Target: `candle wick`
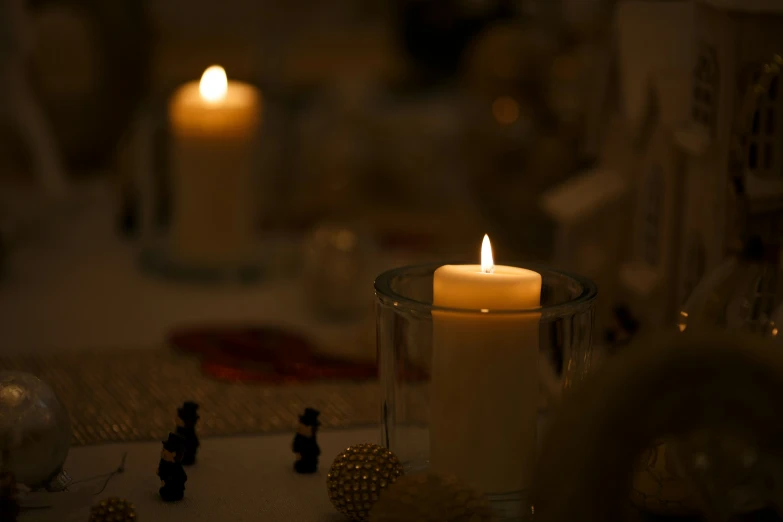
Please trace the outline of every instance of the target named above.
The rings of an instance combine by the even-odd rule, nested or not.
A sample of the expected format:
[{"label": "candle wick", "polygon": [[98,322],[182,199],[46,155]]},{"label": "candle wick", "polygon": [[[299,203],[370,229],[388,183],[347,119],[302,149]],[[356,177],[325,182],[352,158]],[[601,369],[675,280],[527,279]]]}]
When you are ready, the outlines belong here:
[{"label": "candle wick", "polygon": [[494,265],[489,265],[491,266],[484,267],[482,271],[485,273],[490,274],[494,273]]}]

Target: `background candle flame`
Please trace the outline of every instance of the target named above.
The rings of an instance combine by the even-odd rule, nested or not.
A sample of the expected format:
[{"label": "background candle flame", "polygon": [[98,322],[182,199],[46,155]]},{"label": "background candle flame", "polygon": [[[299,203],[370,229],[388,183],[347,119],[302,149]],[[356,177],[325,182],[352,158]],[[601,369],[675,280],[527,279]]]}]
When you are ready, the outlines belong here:
[{"label": "background candle flame", "polygon": [[481,268],[482,272],[487,273],[492,273],[494,270],[494,262],[492,252],[491,244],[489,238],[487,234],[485,234],[482,244],[481,253]]},{"label": "background candle flame", "polygon": [[202,75],[199,86],[199,90],[201,95],[206,101],[215,102],[222,100],[226,97],[228,84],[227,77],[225,70],[220,66],[215,65],[207,68]]}]

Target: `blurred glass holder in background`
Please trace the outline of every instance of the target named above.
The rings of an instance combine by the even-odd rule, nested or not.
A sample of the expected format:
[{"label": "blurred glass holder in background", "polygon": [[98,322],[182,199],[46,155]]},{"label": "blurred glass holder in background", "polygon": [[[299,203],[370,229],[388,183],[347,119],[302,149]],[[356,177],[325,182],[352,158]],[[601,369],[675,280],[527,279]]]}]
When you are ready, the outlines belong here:
[{"label": "blurred glass holder in background", "polygon": [[314,313],[320,317],[333,320],[350,320],[371,313],[371,302],[367,293],[367,284],[373,277],[378,258],[378,250],[372,233],[368,228],[357,223],[353,224],[335,222],[322,224],[315,227],[305,242],[304,263],[304,285],[305,299],[312,305]]},{"label": "blurred glass holder in background", "polygon": [[[380,380],[382,391],[382,442],[402,460],[407,472],[423,471],[430,468],[431,393],[434,389],[432,374],[455,376],[454,360],[445,363],[449,371],[435,372],[434,360],[445,361],[441,358],[433,359],[433,325],[440,320],[457,321],[456,326],[477,325],[488,320],[502,322],[504,327],[521,333],[519,351],[525,351],[524,342],[535,337],[523,331],[532,321],[538,321],[538,351],[525,367],[538,376],[538,395],[531,398],[538,424],[529,428],[538,440],[548,415],[555,409],[565,391],[584,379],[590,370],[593,358],[592,335],[597,288],[590,280],[540,267],[527,267],[542,275],[541,308],[520,311],[454,310],[433,306],[433,279],[439,264],[395,269],[381,274],[375,281],[377,341]],[[480,433],[474,442],[468,443],[473,437],[463,434],[453,434],[454,440],[465,442],[463,457],[477,463],[486,459],[485,450],[492,447],[492,440],[504,437],[493,432],[493,427],[465,412],[465,404],[452,404],[454,415],[464,415],[464,423],[475,425]],[[524,518],[531,509],[526,499],[527,491],[512,491],[488,495],[501,520]],[[493,378],[487,375],[489,365],[474,364],[469,370],[476,379],[458,383],[479,407],[475,397],[484,394],[487,398],[487,410],[497,411],[491,391],[481,391],[481,381],[490,382]],[[524,462],[517,462],[514,457],[521,448],[514,448],[501,461],[509,467],[497,472],[507,476],[526,475]],[[503,418],[508,420],[509,430],[520,421],[521,412],[508,411]],[[509,405],[527,402],[523,399],[498,397],[497,403]],[[492,358],[491,345],[475,359]],[[476,477],[461,477],[474,484]],[[518,363],[521,358],[510,354]],[[529,450],[521,447],[522,454]]]}]

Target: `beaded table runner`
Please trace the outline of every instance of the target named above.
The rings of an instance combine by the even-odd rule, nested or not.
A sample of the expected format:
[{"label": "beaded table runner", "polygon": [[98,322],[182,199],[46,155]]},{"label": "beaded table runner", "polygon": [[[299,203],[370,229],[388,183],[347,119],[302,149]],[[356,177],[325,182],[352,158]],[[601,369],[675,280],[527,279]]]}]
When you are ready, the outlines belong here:
[{"label": "beaded table runner", "polygon": [[88,445],[111,442],[161,440],[174,428],[177,408],[188,399],[200,404],[199,432],[201,436],[231,435],[288,431],[295,427],[299,416],[306,406],[320,409],[323,428],[376,424],[380,421],[379,386],[374,382],[325,382],[277,385],[225,382],[214,380],[202,374],[199,360],[166,350],[130,351],[99,352],[31,357],[0,358],[0,370],[17,370],[32,373],[48,383],[61,398],[69,412],[72,424],[74,445]]}]

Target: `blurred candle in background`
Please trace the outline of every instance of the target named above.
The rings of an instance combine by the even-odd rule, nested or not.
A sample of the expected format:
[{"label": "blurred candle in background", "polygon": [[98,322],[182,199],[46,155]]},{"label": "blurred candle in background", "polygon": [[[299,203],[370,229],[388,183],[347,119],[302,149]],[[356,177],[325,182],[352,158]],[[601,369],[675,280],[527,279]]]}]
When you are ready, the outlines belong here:
[{"label": "blurred candle in background", "polygon": [[243,263],[252,255],[257,196],[254,189],[257,143],[261,119],[261,94],[254,86],[236,81],[228,81],[225,70],[218,66],[211,66],[204,72],[200,82],[188,82],[175,92],[169,103],[169,116],[171,132],[170,169],[174,203],[171,227],[172,255],[177,261],[201,267],[225,267]]}]

